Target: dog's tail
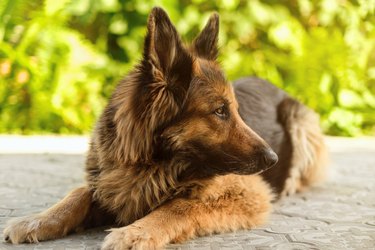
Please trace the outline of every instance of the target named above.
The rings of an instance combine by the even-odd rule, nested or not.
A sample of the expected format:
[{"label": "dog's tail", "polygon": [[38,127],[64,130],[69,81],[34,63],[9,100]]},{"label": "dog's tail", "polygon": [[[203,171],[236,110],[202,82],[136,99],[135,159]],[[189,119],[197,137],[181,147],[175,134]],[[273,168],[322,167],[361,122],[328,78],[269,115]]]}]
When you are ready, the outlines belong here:
[{"label": "dog's tail", "polygon": [[302,190],[306,187],[324,179],[328,156],[327,150],[319,123],[319,116],[312,110],[295,100],[287,97],[279,106],[278,111],[280,121],[289,135],[291,140],[293,150],[292,154],[291,165],[289,169],[289,176],[286,181],[281,195],[288,195]]}]

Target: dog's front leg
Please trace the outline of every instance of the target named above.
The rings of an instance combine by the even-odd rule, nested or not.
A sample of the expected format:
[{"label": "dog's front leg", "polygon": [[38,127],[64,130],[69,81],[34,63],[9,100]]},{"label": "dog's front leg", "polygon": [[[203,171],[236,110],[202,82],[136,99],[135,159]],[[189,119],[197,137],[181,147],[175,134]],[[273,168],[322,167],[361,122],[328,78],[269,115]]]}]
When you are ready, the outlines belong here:
[{"label": "dog's front leg", "polygon": [[233,231],[239,229],[249,229],[263,223],[269,213],[270,207],[269,200],[258,195],[251,197],[244,196],[240,197],[223,197],[209,201],[205,201],[197,199],[175,199],[157,209],[146,216],[125,227],[115,229],[106,237],[102,247],[103,250],[137,249],[161,249],[170,242],[177,243],[199,236],[215,233]]},{"label": "dog's front leg", "polygon": [[6,241],[15,244],[26,242],[35,242],[62,237],[79,226],[84,220],[89,212],[92,200],[92,192],[86,187],[82,187],[74,190],[65,197],[65,198],[55,205],[47,210],[39,214],[18,218],[9,221],[7,226],[4,231],[4,237]]}]

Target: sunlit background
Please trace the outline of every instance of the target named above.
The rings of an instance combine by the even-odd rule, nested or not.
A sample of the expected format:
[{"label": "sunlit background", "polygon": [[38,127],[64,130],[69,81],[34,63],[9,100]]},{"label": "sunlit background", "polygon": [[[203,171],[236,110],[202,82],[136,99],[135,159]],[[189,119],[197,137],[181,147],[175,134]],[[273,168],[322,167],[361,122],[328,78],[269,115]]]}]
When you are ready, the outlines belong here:
[{"label": "sunlit background", "polygon": [[195,0],[191,1],[99,0],[0,0],[0,133],[35,134],[86,134],[90,132],[118,80],[140,60],[148,12],[155,4],[166,9],[184,40],[191,41],[213,11],[217,11],[221,18],[220,42],[221,54],[219,59],[230,81],[247,75],[255,75],[269,80],[320,113],[324,130],[327,134],[348,136],[375,135],[375,0],[318,0],[314,1],[304,0],[221,0],[217,1]]}]

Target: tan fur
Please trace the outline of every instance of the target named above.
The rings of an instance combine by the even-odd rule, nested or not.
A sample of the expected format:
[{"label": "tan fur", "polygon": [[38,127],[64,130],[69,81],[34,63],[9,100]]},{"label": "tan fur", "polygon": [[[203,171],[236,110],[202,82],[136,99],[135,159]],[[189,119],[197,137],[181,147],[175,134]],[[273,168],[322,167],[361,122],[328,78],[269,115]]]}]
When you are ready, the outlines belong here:
[{"label": "tan fur", "polygon": [[192,191],[189,198],[177,198],[168,202],[146,216],[130,225],[122,228],[110,230],[112,231],[106,238],[103,245],[103,249],[159,249],[171,242],[177,243],[182,242],[188,239],[213,233],[219,233],[228,232],[240,229],[249,229],[264,223],[269,213],[271,204],[272,195],[269,186],[258,176],[248,176],[228,175],[215,178],[199,185]]},{"label": "tan fur", "polygon": [[7,226],[4,231],[4,234],[11,239],[12,244],[17,244],[25,242],[35,242],[58,238],[63,237],[73,230],[79,227],[87,216],[91,205],[92,195],[88,188],[84,187],[73,190],[65,198],[55,205],[42,213],[25,217],[17,218],[8,222]]},{"label": "tan fur", "polygon": [[303,191],[303,189],[323,180],[325,176],[328,156],[323,134],[319,125],[319,116],[313,111],[305,106],[293,101],[293,103],[288,106],[288,115],[286,124],[286,128],[290,135],[293,147],[293,151],[291,163],[291,167],[289,171],[289,176],[285,183],[282,195],[288,195]]},{"label": "tan fur", "polygon": [[150,169],[139,171],[135,168],[117,168],[108,172],[104,172],[98,181],[94,194],[94,198],[110,211],[112,211],[116,214],[118,223],[122,225],[128,224],[139,218],[143,217],[153,209],[170,197],[180,192],[177,186],[177,175],[180,170],[178,165],[174,165],[173,168],[165,168],[158,166],[150,166]]}]

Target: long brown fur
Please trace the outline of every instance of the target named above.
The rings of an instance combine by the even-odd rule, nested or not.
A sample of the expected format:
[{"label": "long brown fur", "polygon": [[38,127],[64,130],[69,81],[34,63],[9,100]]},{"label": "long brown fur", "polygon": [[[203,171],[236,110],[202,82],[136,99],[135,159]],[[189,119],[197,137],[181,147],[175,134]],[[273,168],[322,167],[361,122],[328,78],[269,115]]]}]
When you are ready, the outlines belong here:
[{"label": "long brown fur", "polygon": [[[198,236],[255,227],[265,222],[270,211],[274,193],[289,194],[311,184],[321,172],[320,160],[324,154],[323,143],[317,120],[312,111],[305,112],[303,104],[289,104],[284,94],[273,110],[279,110],[277,126],[283,128],[287,140],[276,144],[266,136],[266,141],[249,127],[243,114],[237,112],[243,106],[236,101],[236,94],[216,61],[218,53],[217,45],[219,25],[218,14],[213,14],[205,27],[190,46],[185,46],[167,15],[161,8],[154,8],[149,16],[142,60],[118,85],[94,130],[86,163],[87,181],[85,186],[74,191],[53,207],[42,213],[11,221],[4,232],[6,241],[14,243],[34,242],[62,237],[75,230],[104,224],[116,224],[120,228],[113,229],[105,239],[102,249],[159,249],[171,242],[181,242]],[[279,181],[281,189],[273,180],[259,174],[274,166],[278,159],[272,148],[279,153],[286,164]],[[293,153],[284,155],[280,150],[287,141]],[[286,105],[293,106],[288,112]]]}]

